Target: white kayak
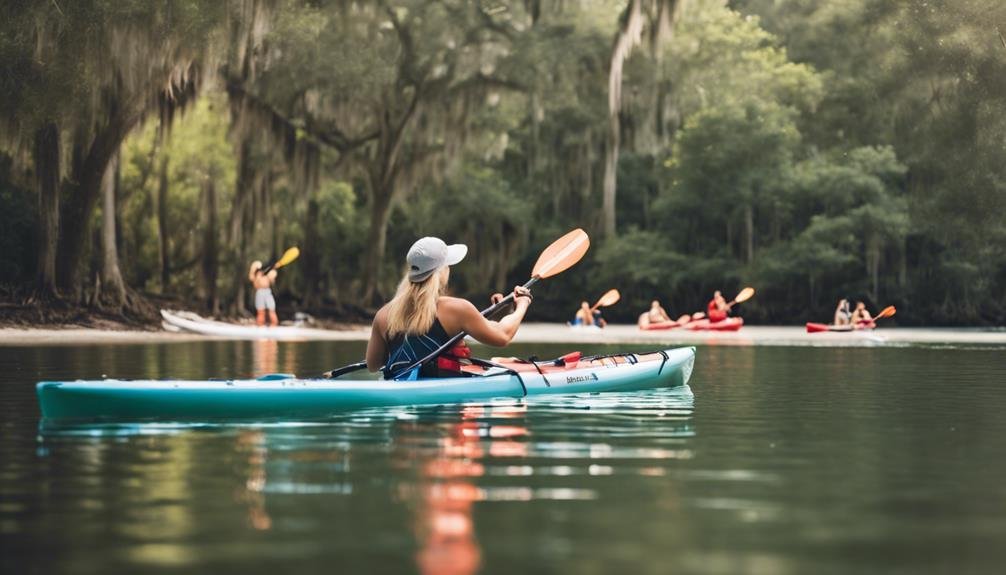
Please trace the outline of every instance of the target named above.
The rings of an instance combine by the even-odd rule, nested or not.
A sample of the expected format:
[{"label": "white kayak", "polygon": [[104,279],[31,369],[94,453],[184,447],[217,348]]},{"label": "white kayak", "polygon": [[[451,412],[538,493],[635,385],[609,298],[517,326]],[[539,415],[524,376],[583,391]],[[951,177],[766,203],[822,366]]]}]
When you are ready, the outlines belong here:
[{"label": "white kayak", "polygon": [[288,340],[331,339],[331,333],[326,330],[293,326],[262,327],[254,325],[245,325],[222,322],[204,318],[192,312],[161,310],[162,322],[167,331],[181,331],[228,338],[233,339],[267,339]]}]

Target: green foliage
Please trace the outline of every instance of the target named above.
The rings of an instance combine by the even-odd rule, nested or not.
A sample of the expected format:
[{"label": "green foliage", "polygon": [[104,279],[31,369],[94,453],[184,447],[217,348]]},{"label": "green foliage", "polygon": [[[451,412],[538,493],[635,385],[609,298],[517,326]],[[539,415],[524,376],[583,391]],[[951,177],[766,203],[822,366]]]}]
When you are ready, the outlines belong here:
[{"label": "green foliage", "polygon": [[[174,269],[173,283],[177,286],[195,285],[196,281],[196,262],[202,250],[201,230],[206,217],[202,203],[202,193],[211,180],[217,196],[217,221],[222,247],[224,232],[230,217],[230,207],[235,178],[235,161],[232,147],[227,137],[228,119],[224,100],[218,95],[202,99],[161,138],[157,121],[149,122],[123,145],[121,158],[120,205],[121,220],[128,224],[120,233],[122,242],[121,255],[123,272],[131,284],[150,291],[168,290],[171,286],[160,286],[157,216],[157,198],[161,169],[167,168],[167,234],[170,239],[169,259]],[[267,252],[259,259],[265,259],[272,247],[260,241],[256,248]],[[227,288],[235,281],[230,277],[222,278],[222,287]],[[229,250],[221,247],[220,259],[227,258]]]},{"label": "green foliage", "polygon": [[[219,290],[226,301],[241,284],[237,256],[267,260],[289,245],[300,244],[304,259],[281,273],[285,301],[352,306],[363,303],[360,258],[375,245],[378,199],[390,198],[385,250],[377,274],[387,292],[415,238],[429,234],[467,243],[472,251],[451,282],[456,292],[477,300],[522,281],[540,249],[573,226],[599,231],[610,56],[622,4],[607,2],[544,3],[533,21],[526,2],[396,0],[379,3],[279,0],[249,21],[250,10],[228,3],[183,0],[161,3],[99,1],[70,3],[37,2],[5,7],[0,41],[0,144],[5,151],[0,190],[1,267],[26,284],[33,277],[35,208],[30,141],[41,122],[56,121],[62,129],[64,184],[101,125],[132,96],[153,103],[150,80],[165,68],[191,59],[203,62],[210,88],[180,121],[150,119],[121,146],[120,263],[131,287],[187,294],[200,286],[209,219],[204,203],[209,182],[217,194],[215,258],[220,263]],[[565,319],[579,301],[619,287],[624,299],[605,315],[631,321],[656,296],[675,314],[701,309],[714,289],[758,288],[759,297],[743,307],[750,320],[787,321],[827,318],[837,297],[867,298],[876,307],[895,302],[902,322],[993,323],[1006,321],[1006,115],[1006,48],[991,23],[1006,21],[1006,4],[992,0],[928,1],[699,0],[687,3],[670,41],[653,52],[643,45],[626,61],[621,116],[621,156],[618,163],[618,237],[596,242],[584,262],[536,291],[535,319]],[[162,165],[167,171],[167,227],[158,230],[157,195]],[[171,285],[160,286],[159,233],[168,238]],[[263,32],[246,46],[232,39],[246,29]],[[315,262],[320,276],[309,278],[308,262]]]}]

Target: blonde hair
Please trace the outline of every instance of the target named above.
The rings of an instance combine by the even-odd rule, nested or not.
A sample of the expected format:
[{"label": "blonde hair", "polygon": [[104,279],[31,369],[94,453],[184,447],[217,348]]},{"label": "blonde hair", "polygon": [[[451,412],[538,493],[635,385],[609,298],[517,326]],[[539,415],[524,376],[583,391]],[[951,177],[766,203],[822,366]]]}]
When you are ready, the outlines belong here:
[{"label": "blonde hair", "polygon": [[436,318],[437,304],[439,297],[444,294],[449,276],[449,268],[444,266],[419,283],[410,281],[407,274],[403,278],[398,286],[396,294],[389,304],[388,311],[388,337],[392,338],[399,334],[411,335],[424,334],[430,330]]}]

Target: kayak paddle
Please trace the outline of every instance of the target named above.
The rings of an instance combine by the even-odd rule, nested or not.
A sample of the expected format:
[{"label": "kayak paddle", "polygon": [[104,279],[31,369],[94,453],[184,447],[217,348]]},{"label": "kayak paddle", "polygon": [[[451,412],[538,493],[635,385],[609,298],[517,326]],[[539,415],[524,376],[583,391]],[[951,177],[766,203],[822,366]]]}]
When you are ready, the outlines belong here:
[{"label": "kayak paddle", "polygon": [[616,289],[611,289],[603,295],[591,309],[593,311],[600,307],[605,307],[610,306],[618,302],[620,298],[620,292]]},{"label": "kayak paddle", "polygon": [[874,320],[887,318],[895,315],[896,311],[895,306],[888,306],[880,312],[873,318]]},{"label": "kayak paddle", "polygon": [[729,305],[731,306],[738,303],[741,303],[748,300],[754,296],[755,292],[754,288],[750,287],[744,287],[732,301]]},{"label": "kayak paddle", "polygon": [[[543,251],[534,265],[529,281],[524,284],[523,288],[529,288],[540,280],[548,278],[563,272],[580,261],[590,246],[589,237],[584,230],[577,228],[556,240]],[[432,360],[453,347],[467,335],[463,330],[453,337],[435,351],[404,369],[400,373],[407,373],[426,362]],[[366,367],[366,361],[362,361],[323,373],[325,378],[334,378]],[[500,301],[481,311],[482,317],[490,317],[505,306],[509,306],[514,298],[512,291]]]},{"label": "kayak paddle", "polygon": [[300,253],[299,248],[295,247],[291,247],[285,251],[282,257],[278,261],[263,268],[261,273],[267,273],[272,270],[281,268],[291,263],[299,257]]}]

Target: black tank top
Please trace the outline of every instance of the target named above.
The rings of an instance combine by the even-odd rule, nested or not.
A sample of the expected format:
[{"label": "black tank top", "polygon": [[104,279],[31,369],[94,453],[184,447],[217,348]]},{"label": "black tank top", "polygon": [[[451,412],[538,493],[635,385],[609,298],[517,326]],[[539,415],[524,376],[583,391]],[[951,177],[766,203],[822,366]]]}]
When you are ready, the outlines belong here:
[{"label": "black tank top", "polygon": [[[386,379],[393,379],[403,374],[404,370],[417,361],[427,356],[449,341],[450,337],[445,330],[439,320],[435,319],[429,331],[425,334],[411,335],[397,334],[389,343],[389,354],[387,362],[382,371]],[[427,371],[428,365],[423,365],[421,371]]]}]

